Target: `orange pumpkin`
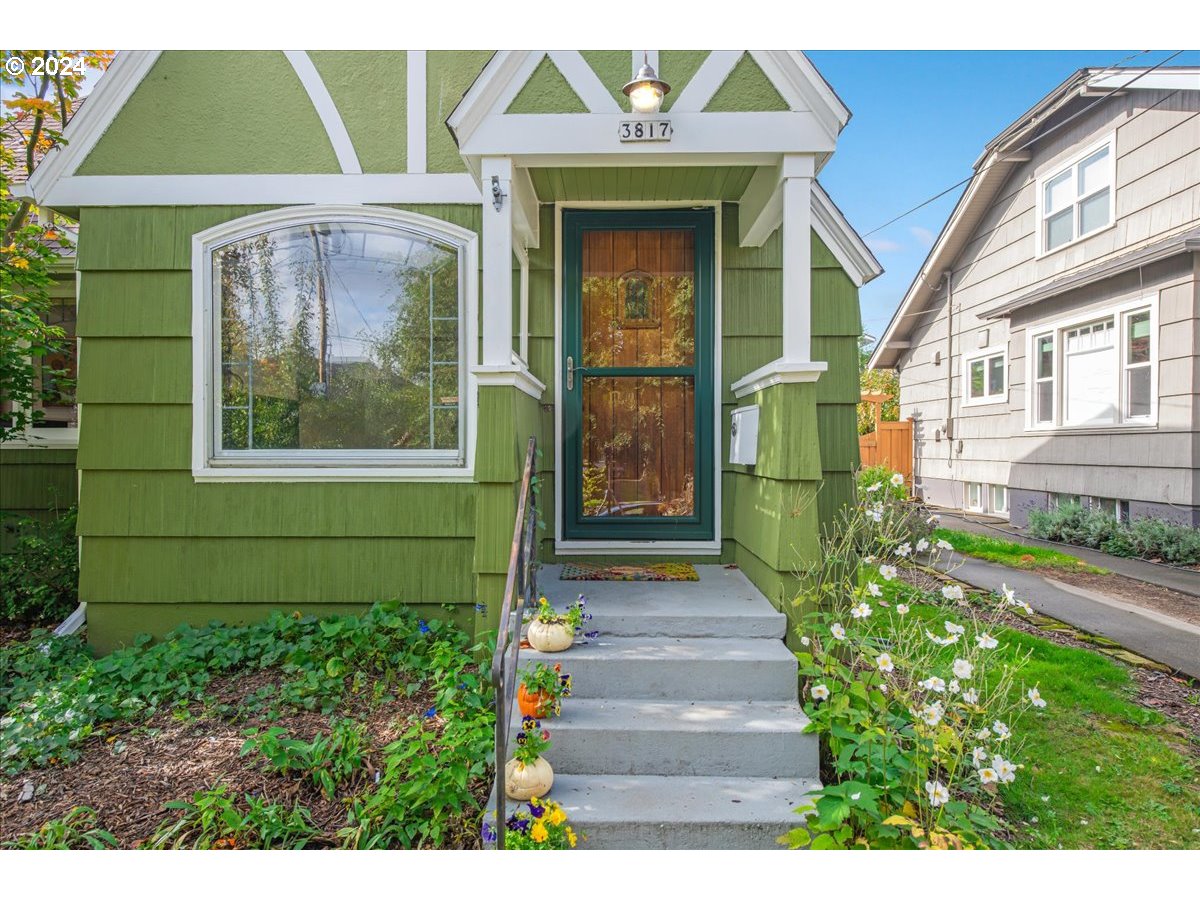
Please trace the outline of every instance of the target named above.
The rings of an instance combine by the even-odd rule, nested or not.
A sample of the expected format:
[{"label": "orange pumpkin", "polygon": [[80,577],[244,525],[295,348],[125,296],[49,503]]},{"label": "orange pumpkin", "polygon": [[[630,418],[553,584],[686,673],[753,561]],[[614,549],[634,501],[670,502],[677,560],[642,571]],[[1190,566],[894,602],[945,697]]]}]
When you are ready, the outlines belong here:
[{"label": "orange pumpkin", "polygon": [[518,686],[518,703],[521,713],[526,716],[532,716],[539,719],[544,718],[552,713],[553,703],[553,697],[545,692],[540,691],[529,693],[523,684]]}]

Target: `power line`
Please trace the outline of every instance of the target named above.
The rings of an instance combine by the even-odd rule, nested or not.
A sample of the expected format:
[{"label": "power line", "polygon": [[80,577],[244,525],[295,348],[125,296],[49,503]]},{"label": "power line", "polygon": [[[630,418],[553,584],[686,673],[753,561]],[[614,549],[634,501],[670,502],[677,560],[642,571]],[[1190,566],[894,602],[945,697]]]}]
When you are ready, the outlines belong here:
[{"label": "power line", "polygon": [[[863,238],[868,237],[884,229],[970,182],[977,173],[972,174],[882,224],[864,233]],[[1006,152],[1019,152],[1030,147],[1035,143],[1091,109],[1110,95],[1107,94],[1096,99],[1066,119],[1044,132],[1037,135],[1021,146]],[[1150,68],[1145,69],[1118,88],[1114,89],[1113,93],[1125,89],[1141,78],[1147,75],[1179,56],[1184,51],[1180,50],[1175,52]],[[1122,63],[1151,51],[1140,51],[1124,58],[1107,69],[1119,68]]]}]

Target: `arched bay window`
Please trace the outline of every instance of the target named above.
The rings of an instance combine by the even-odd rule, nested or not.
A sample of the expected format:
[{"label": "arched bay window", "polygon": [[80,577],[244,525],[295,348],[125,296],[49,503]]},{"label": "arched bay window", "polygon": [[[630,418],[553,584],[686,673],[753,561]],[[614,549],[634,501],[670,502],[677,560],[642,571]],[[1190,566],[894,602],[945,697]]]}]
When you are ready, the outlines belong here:
[{"label": "arched bay window", "polygon": [[197,283],[204,314],[199,329],[205,340],[203,452],[197,474],[263,473],[344,475],[347,468],[376,474],[400,468],[418,475],[456,469],[460,475],[468,463],[471,396],[468,382],[474,344],[474,297],[468,273],[474,273],[475,234],[437,220],[386,209],[309,206],[249,217],[197,236]]}]

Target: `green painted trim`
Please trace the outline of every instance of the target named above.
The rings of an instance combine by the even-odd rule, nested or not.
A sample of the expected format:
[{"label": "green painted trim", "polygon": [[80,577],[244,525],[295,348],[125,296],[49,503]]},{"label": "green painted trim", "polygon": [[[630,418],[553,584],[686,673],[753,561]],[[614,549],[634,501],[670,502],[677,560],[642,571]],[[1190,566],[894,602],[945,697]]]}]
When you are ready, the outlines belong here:
[{"label": "green painted trim", "polygon": [[582,515],[582,400],[584,375],[563,401],[563,452],[564,486],[563,535],[566,539],[711,540],[714,532],[712,436],[713,288],[715,258],[713,250],[714,217],[711,210],[622,210],[612,211],[566,210],[563,214],[563,322],[562,365],[568,355],[582,360],[581,309],[582,247],[583,231],[622,228],[690,228],[694,231],[695,263],[696,340],[693,366],[673,368],[608,368],[588,370],[595,377],[630,375],[689,375],[695,378],[694,412],[696,465],[695,516],[675,518],[657,517],[604,521]]},{"label": "green painted trim", "polygon": [[241,174],[321,174],[341,171],[327,134],[306,91],[282,51],[164,51],[78,169],[77,175]]},{"label": "green painted trim", "polygon": [[543,57],[527,81],[505,110],[505,114],[536,114],[587,113],[588,109],[548,55]]},{"label": "green painted trim", "polygon": [[704,112],[755,112],[788,111],[788,104],[755,61],[748,53],[744,53],[725,80],[706,106]]},{"label": "green painted trim", "polygon": [[309,51],[309,56],[331,96],[347,130],[364,173],[404,173],[407,169],[407,53],[403,51],[339,51]]}]

